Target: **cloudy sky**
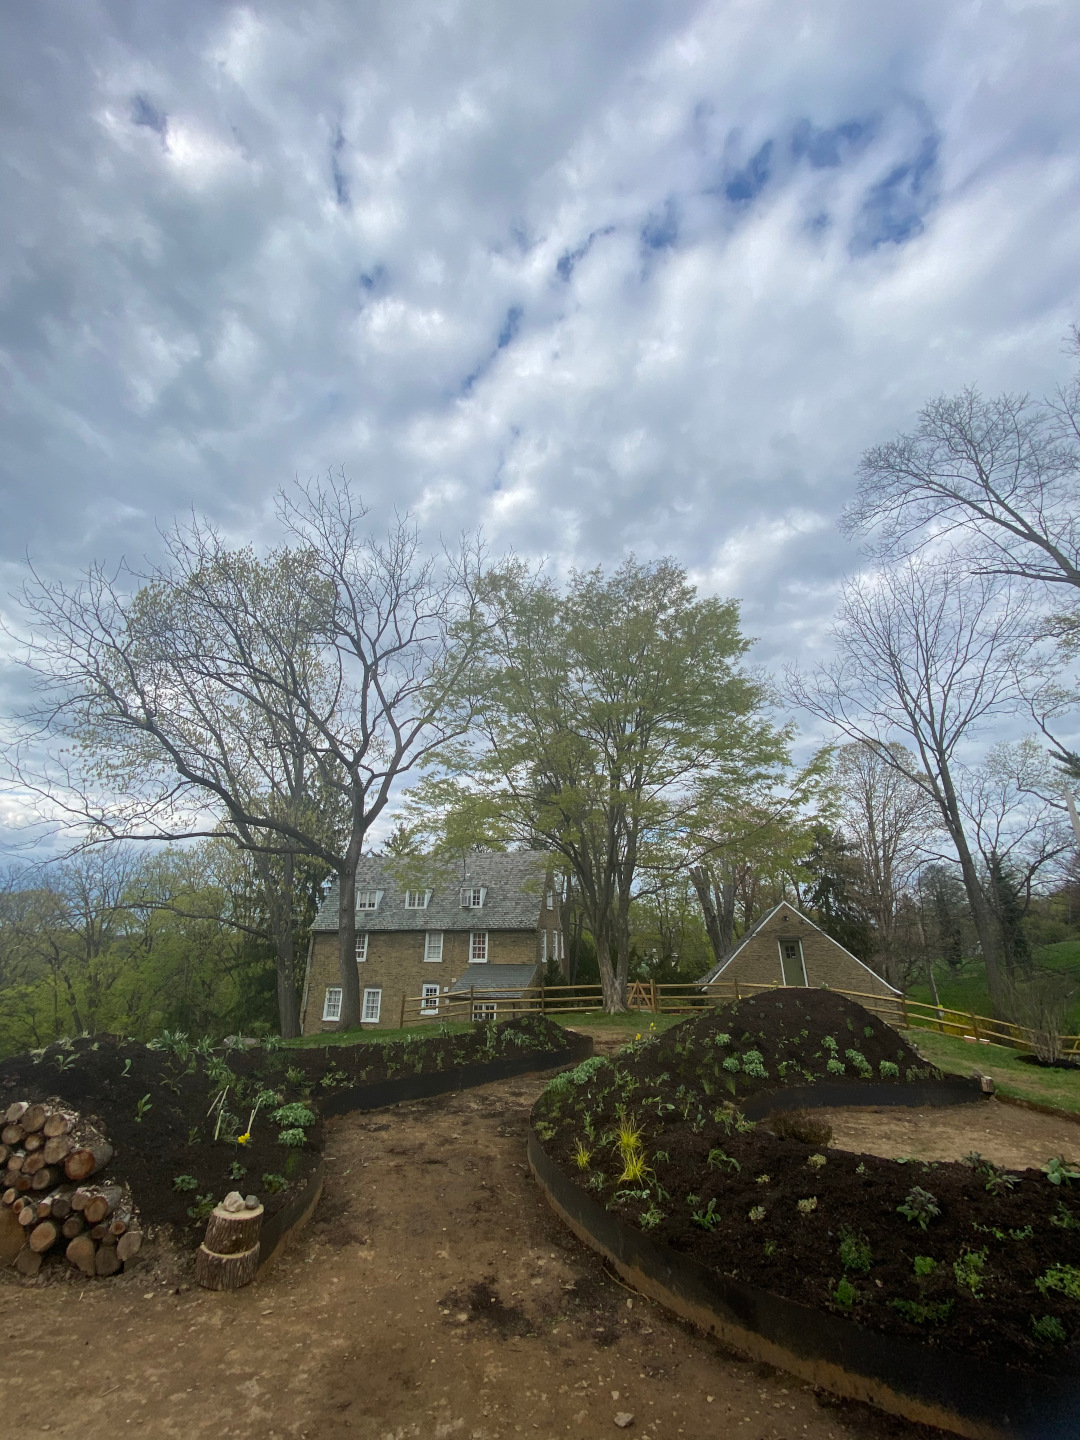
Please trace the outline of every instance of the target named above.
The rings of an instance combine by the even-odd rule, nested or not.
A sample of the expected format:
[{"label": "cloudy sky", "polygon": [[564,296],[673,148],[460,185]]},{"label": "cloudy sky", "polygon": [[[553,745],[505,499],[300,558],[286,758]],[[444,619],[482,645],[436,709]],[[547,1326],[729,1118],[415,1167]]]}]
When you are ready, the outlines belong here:
[{"label": "cloudy sky", "polygon": [[342,467],[379,511],[411,506],[431,537],[481,524],[492,548],[548,555],[557,567],[674,553],[705,588],[741,597],[760,660],[775,665],[818,644],[842,577],[859,559],[835,528],[861,449],[909,425],[926,397],[960,388],[1049,390],[1070,372],[1061,339],[1080,308],[1080,10],[1072,0],[899,0],[890,6],[858,0],[549,0],[543,5],[490,0],[301,0],[233,6],[221,0],[4,0],[2,346],[3,384],[0,577],[11,590],[27,550],[46,572],[69,577],[90,560],[152,554],[158,525],[194,507],[240,538],[269,536],[272,492],[291,479]]}]

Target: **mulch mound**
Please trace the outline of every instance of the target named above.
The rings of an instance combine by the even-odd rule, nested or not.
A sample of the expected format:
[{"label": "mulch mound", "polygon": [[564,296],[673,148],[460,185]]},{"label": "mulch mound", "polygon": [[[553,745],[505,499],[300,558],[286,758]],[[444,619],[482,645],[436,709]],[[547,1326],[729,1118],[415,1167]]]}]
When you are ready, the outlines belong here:
[{"label": "mulch mound", "polygon": [[625,1049],[614,1061],[593,1058],[552,1083],[535,1106],[534,1125],[549,1152],[571,1177],[611,1211],[657,1240],[721,1272],[803,1304],[832,1311],[878,1331],[1044,1373],[1080,1372],[1080,1184],[1059,1171],[1001,1171],[974,1155],[965,1163],[935,1163],[857,1155],[791,1137],[792,1127],[745,1121],[736,1102],[749,1094],[809,1081],[890,1080],[901,1085],[939,1076],[896,1032],[851,1001],[825,991],[784,990],[711,1011]]}]

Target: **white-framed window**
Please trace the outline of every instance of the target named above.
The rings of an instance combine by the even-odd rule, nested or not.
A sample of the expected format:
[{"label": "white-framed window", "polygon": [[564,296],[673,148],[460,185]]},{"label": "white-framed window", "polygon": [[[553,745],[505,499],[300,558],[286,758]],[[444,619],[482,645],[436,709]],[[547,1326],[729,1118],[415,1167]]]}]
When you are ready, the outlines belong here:
[{"label": "white-framed window", "polygon": [[356,903],[356,910],[361,911],[375,911],[378,907],[383,892],[376,889],[357,890]]},{"label": "white-framed window", "polygon": [[443,932],[430,931],[425,934],[425,951],[424,958],[425,962],[441,962],[443,958]]},{"label": "white-framed window", "polygon": [[461,903],[463,908],[482,908],[486,897],[486,887],[479,886],[475,887],[467,887],[463,889]]},{"label": "white-framed window", "polygon": [[546,929],[541,931],[541,962],[546,963],[548,956],[548,933]]},{"label": "white-framed window", "polygon": [[497,1014],[497,1004],[494,1002],[474,1002],[472,1006],[471,1017],[473,1021],[488,1021],[496,1018]]},{"label": "white-framed window", "polygon": [[363,1001],[361,1017],[363,1023],[376,1023],[380,1020],[381,1006],[381,988],[366,988],[363,993]]},{"label": "white-framed window", "polygon": [[566,958],[565,947],[565,934],[561,930],[556,932],[559,950],[559,959],[564,962]]},{"label": "white-framed window", "polygon": [[369,937],[367,932],[361,932],[356,934],[355,939],[355,957],[358,964],[366,961],[368,954],[368,941]]},{"label": "white-framed window", "polygon": [[404,902],[405,908],[420,909],[427,909],[432,892],[430,889],[416,890],[408,889],[405,893],[405,898]]},{"label": "white-framed window", "polygon": [[483,963],[488,961],[488,931],[473,931],[470,935],[470,963]]},{"label": "white-framed window", "polygon": [[420,1013],[425,1015],[438,1014],[440,988],[438,984],[423,984],[422,989],[422,999]]},{"label": "white-framed window", "polygon": [[327,987],[325,993],[323,1016],[323,1021],[336,1021],[340,1020],[342,1001],[342,987]]},{"label": "white-framed window", "polygon": [[546,894],[546,906],[549,911],[554,910],[554,893],[552,889],[548,887]]}]

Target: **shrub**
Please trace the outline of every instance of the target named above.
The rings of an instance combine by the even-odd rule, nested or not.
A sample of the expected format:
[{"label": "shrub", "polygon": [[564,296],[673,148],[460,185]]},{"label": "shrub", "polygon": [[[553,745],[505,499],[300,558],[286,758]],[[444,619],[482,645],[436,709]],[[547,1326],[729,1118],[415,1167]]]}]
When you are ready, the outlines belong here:
[{"label": "shrub", "polygon": [[839,1248],[840,1259],[845,1270],[868,1272],[872,1264],[872,1253],[865,1235],[849,1231],[843,1232]]},{"label": "shrub", "polygon": [[301,1127],[282,1129],[278,1137],[280,1144],[293,1148],[302,1148],[306,1142],[305,1132]]},{"label": "shrub", "polygon": [[273,1113],[272,1119],[280,1126],[288,1128],[305,1127],[313,1125],[317,1116],[307,1107],[298,1101],[282,1106]]},{"label": "shrub", "polygon": [[789,1138],[805,1144],[821,1147],[828,1147],[833,1137],[832,1127],[825,1121],[803,1109],[783,1112],[777,1112],[770,1117],[769,1124],[775,1136],[784,1139]]},{"label": "shrub", "polygon": [[918,1223],[924,1231],[928,1228],[930,1220],[940,1215],[940,1208],[934,1196],[923,1188],[916,1186],[907,1195],[904,1202],[896,1208],[902,1214],[911,1222]]},{"label": "shrub", "polygon": [[899,1079],[899,1067],[895,1062],[884,1060],[879,1063],[879,1072],[882,1079]]},{"label": "shrub", "polygon": [[1074,983],[1066,976],[1058,974],[1040,974],[1020,984],[1008,984],[1006,991],[1006,1011],[1008,1018],[1023,1029],[1036,1057],[1045,1063],[1054,1063],[1062,1058],[1061,1032],[1076,992]]}]

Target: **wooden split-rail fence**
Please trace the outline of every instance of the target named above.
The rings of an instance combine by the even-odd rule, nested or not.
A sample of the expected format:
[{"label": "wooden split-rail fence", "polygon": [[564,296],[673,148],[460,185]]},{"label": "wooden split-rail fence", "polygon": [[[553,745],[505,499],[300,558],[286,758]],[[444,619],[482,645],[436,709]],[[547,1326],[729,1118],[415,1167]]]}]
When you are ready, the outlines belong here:
[{"label": "wooden split-rail fence", "polygon": [[[553,1016],[587,1016],[603,1010],[603,991],[599,984],[550,986],[542,984],[522,991],[501,991],[476,988],[402,999],[399,1018],[400,1027],[444,1022],[511,1018],[517,1015],[541,1013]],[[895,1027],[928,1029],[977,1043],[984,1042],[1027,1051],[1035,1050],[1030,1031],[1011,1022],[897,996],[836,989],[832,992],[854,1000]],[[704,991],[695,983],[668,984],[637,980],[628,986],[627,1003],[630,1010],[650,1014],[689,1014],[756,994],[784,988],[778,983],[716,981]],[[1061,1053],[1068,1058],[1080,1057],[1080,1035],[1059,1036]]]}]

